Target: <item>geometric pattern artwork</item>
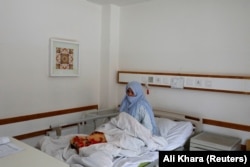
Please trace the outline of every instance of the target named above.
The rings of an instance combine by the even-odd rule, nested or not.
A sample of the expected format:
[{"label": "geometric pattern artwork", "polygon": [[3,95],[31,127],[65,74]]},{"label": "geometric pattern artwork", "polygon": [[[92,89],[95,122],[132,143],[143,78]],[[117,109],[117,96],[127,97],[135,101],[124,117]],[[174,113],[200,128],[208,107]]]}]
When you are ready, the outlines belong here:
[{"label": "geometric pattern artwork", "polygon": [[56,69],[65,70],[71,70],[75,69],[73,67],[73,63],[74,57],[73,59],[74,53],[74,49],[66,48],[56,47],[56,62],[55,60],[56,64]]},{"label": "geometric pattern artwork", "polygon": [[70,40],[57,38],[50,38],[50,60],[49,67],[50,65],[49,71],[49,75],[53,77],[54,76],[79,76],[79,42],[74,40]]}]

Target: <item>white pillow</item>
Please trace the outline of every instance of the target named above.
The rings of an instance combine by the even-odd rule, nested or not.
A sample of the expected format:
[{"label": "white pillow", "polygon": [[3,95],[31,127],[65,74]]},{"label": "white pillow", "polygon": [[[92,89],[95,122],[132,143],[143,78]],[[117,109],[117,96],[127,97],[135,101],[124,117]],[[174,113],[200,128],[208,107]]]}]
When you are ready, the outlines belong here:
[{"label": "white pillow", "polygon": [[177,121],[175,126],[169,130],[167,138],[168,144],[167,148],[163,149],[170,150],[172,150],[178,147],[180,147],[184,145],[188,139],[192,134],[193,132],[193,126],[191,122],[187,121]]},{"label": "white pillow", "polygon": [[157,117],[155,119],[157,127],[158,126],[161,136],[166,137],[168,134],[169,130],[175,126],[176,126],[177,123],[174,121],[170,119],[166,118],[161,118]]}]

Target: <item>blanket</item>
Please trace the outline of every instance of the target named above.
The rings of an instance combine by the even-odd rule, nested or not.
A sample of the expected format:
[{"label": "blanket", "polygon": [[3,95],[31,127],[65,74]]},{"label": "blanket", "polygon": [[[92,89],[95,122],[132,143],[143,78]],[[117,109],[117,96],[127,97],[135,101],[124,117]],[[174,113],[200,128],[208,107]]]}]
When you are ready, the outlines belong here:
[{"label": "blanket", "polygon": [[128,114],[122,111],[119,115],[113,118],[108,122],[102,125],[96,129],[96,131],[103,132],[107,140],[107,143],[100,143],[91,145],[87,147],[83,147],[79,149],[79,155],[75,150],[70,147],[70,139],[77,134],[73,134],[59,137],[58,139],[54,139],[47,136],[43,137],[38,143],[38,148],[42,151],[54,157],[67,163],[72,167],[112,167],[114,164],[114,160],[120,157],[133,157],[137,156],[139,157],[144,154],[153,151],[160,150],[168,144],[165,138],[160,136],[156,136],[152,135],[150,131],[139,123],[138,121]]}]

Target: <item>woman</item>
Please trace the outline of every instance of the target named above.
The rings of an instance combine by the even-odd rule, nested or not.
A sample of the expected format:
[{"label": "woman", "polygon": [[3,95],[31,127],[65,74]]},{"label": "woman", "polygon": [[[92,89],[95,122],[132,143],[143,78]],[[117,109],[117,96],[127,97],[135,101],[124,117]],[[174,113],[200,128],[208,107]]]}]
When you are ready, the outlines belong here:
[{"label": "woman", "polygon": [[150,130],[151,130],[152,134],[157,135],[159,135],[159,132],[155,122],[154,116],[151,105],[149,103],[146,99],[144,95],[142,87],[140,83],[135,81],[131,81],[133,82],[129,82],[126,86],[126,94],[124,98],[121,103],[120,108],[120,112],[126,112],[132,116],[136,119],[144,126]]}]

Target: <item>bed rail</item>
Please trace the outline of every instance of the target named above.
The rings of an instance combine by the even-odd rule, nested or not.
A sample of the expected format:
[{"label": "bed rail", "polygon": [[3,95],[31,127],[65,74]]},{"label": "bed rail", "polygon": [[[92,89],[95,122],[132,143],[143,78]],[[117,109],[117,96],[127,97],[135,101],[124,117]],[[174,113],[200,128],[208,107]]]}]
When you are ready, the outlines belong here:
[{"label": "bed rail", "polygon": [[104,110],[100,110],[94,111],[84,114],[84,117],[70,122],[58,124],[54,124],[50,125],[50,129],[52,130],[47,132],[47,134],[48,136],[51,131],[54,131],[56,132],[56,137],[61,136],[63,128],[75,125],[77,125],[77,130],[79,134],[80,132],[80,127],[85,125],[84,124],[88,121],[93,121],[94,125],[94,127],[95,129],[97,125],[96,121],[101,119],[105,119],[109,120],[119,114],[117,109],[102,109]]},{"label": "bed rail", "polygon": [[[110,120],[111,118],[116,116],[119,112],[117,108],[114,108],[110,109],[106,109],[94,111],[84,114],[84,117],[70,122],[59,124],[54,124],[50,125],[50,129],[52,130],[47,132],[47,134],[48,136],[51,131],[56,131],[56,136],[61,136],[63,128],[71,126],[77,126],[77,130],[79,134],[80,132],[80,128],[82,125],[83,127],[85,123],[89,121],[93,121],[94,125],[94,129],[95,129],[97,125],[96,121],[101,119],[105,119]],[[154,108],[153,110],[154,112],[155,117],[159,117],[168,118],[177,121],[190,121],[193,125],[194,129],[194,133],[197,133],[201,131],[202,129],[202,121],[199,117],[190,115],[182,114],[184,113],[170,112],[163,109]]]}]

